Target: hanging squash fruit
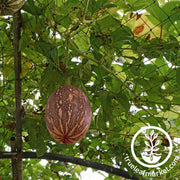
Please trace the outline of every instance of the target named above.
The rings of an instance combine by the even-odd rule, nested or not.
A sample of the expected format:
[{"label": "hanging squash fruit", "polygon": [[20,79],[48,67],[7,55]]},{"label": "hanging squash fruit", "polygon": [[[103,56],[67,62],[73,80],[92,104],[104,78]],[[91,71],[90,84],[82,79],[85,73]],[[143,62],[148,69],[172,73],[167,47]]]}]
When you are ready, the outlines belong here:
[{"label": "hanging squash fruit", "polygon": [[46,106],[45,113],[46,122],[47,128],[52,137],[57,141],[64,144],[73,144],[81,140],[86,134],[89,128],[91,122],[92,114],[91,107],[88,99],[84,93],[76,87],[68,85],[59,88],[52,93],[49,98]]},{"label": "hanging squash fruit", "polygon": [[0,0],[0,14],[1,16],[8,15],[12,15],[20,9],[23,5],[25,1],[26,0]]}]

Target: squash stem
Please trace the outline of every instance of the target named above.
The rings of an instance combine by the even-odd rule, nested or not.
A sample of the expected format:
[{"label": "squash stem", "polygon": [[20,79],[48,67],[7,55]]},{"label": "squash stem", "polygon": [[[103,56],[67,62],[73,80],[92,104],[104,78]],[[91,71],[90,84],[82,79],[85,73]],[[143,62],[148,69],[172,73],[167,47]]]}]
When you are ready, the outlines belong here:
[{"label": "squash stem", "polygon": [[71,85],[71,81],[69,76],[67,76],[65,80],[65,85]]},{"label": "squash stem", "polygon": [[66,39],[66,51],[65,64],[66,68],[68,68],[69,52],[69,36],[67,36]]}]

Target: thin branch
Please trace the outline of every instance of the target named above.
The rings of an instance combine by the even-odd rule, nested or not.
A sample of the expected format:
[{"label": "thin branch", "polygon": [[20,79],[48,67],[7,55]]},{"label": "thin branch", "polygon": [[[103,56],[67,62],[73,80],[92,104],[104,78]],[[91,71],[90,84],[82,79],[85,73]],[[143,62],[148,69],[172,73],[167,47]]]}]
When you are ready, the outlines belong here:
[{"label": "thin branch", "polygon": [[66,56],[65,61],[66,69],[68,67],[69,55],[69,37],[70,39],[69,34],[66,39]]},{"label": "thin branch", "polygon": [[82,19],[82,21],[83,23],[86,18],[87,11],[89,4],[89,0],[86,0],[86,3],[83,16]]},{"label": "thin branch", "polygon": [[[65,64],[65,68],[68,69],[69,53],[69,41],[70,35],[69,33],[66,37],[66,51]],[[71,85],[70,78],[71,77],[67,76],[65,82],[66,85]]]},{"label": "thin branch", "polygon": [[[73,163],[74,164],[83,165],[81,166],[90,167],[99,170],[105,171],[105,172],[113,174],[119,176],[129,179],[135,180],[139,180],[139,178],[137,175],[133,175],[132,178],[127,171],[119,169],[120,168],[115,168],[111,166],[102,164],[95,162],[79,158],[71,156],[59,154],[50,153],[46,153],[42,156],[41,157],[37,157],[37,154],[34,152],[23,152],[22,154],[22,158],[29,159],[27,158],[41,159],[56,160]],[[10,152],[0,152],[0,159],[11,158],[14,154]],[[141,179],[143,180],[147,180],[149,179],[143,178]]]},{"label": "thin branch", "polygon": [[150,103],[164,105],[180,105],[180,103],[173,103],[169,102],[171,103],[167,102],[163,102],[153,101],[146,99],[148,100],[141,100],[141,102],[144,102],[148,103],[146,102]]},{"label": "thin branch", "polygon": [[170,109],[168,110],[176,114],[180,115],[180,112],[175,111],[172,109]]}]

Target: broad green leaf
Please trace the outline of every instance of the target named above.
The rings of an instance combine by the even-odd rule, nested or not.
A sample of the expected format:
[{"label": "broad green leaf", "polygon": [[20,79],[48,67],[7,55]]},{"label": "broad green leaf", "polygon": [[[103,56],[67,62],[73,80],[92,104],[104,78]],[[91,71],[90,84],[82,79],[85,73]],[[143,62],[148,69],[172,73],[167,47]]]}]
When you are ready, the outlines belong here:
[{"label": "broad green leaf", "polygon": [[69,27],[71,23],[71,19],[69,18],[68,14],[63,15],[65,16],[61,15],[57,15],[55,18],[55,22],[56,22],[62,25],[63,27],[68,28]]},{"label": "broad green leaf", "polygon": [[100,27],[102,30],[103,31],[105,31],[107,29],[112,29],[113,28],[114,29],[118,27],[120,27],[120,22],[112,17],[113,16],[110,15],[100,18],[97,22]]},{"label": "broad green leaf", "polygon": [[[118,41],[126,41],[130,40],[128,41],[132,40],[133,36],[129,28],[128,28],[124,26],[120,27],[122,28],[119,28],[116,30],[112,32],[112,37],[113,43],[116,43]],[[124,44],[123,42],[122,45]]]},{"label": "broad green leaf", "polygon": [[151,64],[147,64],[149,65],[142,66],[141,69],[140,73],[142,77],[149,78],[155,75],[157,75],[157,70],[159,69],[155,66]]},{"label": "broad green leaf", "polygon": [[166,62],[163,57],[159,57],[161,58],[157,58],[155,62],[157,68],[157,72],[158,71],[160,76],[165,76],[168,72],[169,68]]},{"label": "broad green leaf", "polygon": [[126,112],[128,112],[130,108],[130,106],[128,98],[124,93],[120,92],[115,96],[117,97],[117,101],[121,104],[125,111]]},{"label": "broad green leaf", "polygon": [[14,59],[12,58],[6,60],[8,61],[4,63],[3,74],[4,77],[8,77],[10,73],[13,73],[14,72],[13,63]]},{"label": "broad green leaf", "polygon": [[113,92],[116,93],[118,93],[121,89],[122,82],[121,84],[120,80],[118,80],[118,79],[114,77],[111,77],[107,79],[105,83],[105,84],[107,88],[108,89]]},{"label": "broad green leaf", "polygon": [[105,118],[104,120],[103,116],[104,118],[102,110],[100,109],[98,112],[97,116],[95,118],[96,126],[100,129],[106,129],[107,128]]},{"label": "broad green leaf", "polygon": [[145,9],[154,17],[159,21],[157,22],[163,23],[168,17],[166,13],[161,10],[161,8],[158,3],[157,1],[150,6]]},{"label": "broad green leaf", "polygon": [[90,42],[94,49],[95,51],[97,48],[97,51],[102,44],[103,43],[100,37],[98,39],[98,35],[96,35],[93,33],[91,33],[90,36]]},{"label": "broad green leaf", "polygon": [[42,40],[43,41],[37,41],[35,44],[36,47],[38,52],[42,53],[43,55],[51,60],[56,61],[58,58],[58,52],[56,47],[55,47],[50,43],[46,42]]},{"label": "broad green leaf", "polygon": [[149,1],[143,0],[128,0],[127,2],[129,3],[133,10],[134,11],[145,8],[153,4],[155,2],[152,0],[147,0]]},{"label": "broad green leaf", "polygon": [[89,48],[89,41],[87,37],[88,37],[88,36],[85,31],[86,30],[82,31],[74,36],[74,43],[78,46],[79,50],[84,51],[85,51],[89,50],[90,46]]},{"label": "broad green leaf", "polygon": [[91,75],[91,65],[90,61],[88,61],[84,64],[83,65],[83,69],[80,69],[80,78],[81,78],[86,81],[89,81],[91,77],[92,73]]},{"label": "broad green leaf", "polygon": [[109,109],[109,105],[111,104],[111,98],[108,92],[104,90],[103,90],[101,91],[100,92],[99,97],[101,102],[102,108],[106,111],[110,110]]},{"label": "broad green leaf", "polygon": [[29,42],[29,38],[28,40],[27,35],[23,34],[22,35],[20,40],[19,51],[23,51],[23,48],[24,50],[27,46]]},{"label": "broad green leaf", "polygon": [[179,14],[178,11],[178,10],[180,7],[180,2],[176,0],[175,1],[169,2],[165,4],[162,8],[162,10],[166,12],[168,15],[169,16],[171,16],[173,14],[177,14],[175,13]]},{"label": "broad green leaf", "polygon": [[30,70],[32,66],[32,63],[30,62],[24,62],[22,65],[22,71],[20,77],[22,78],[27,75],[27,74]]},{"label": "broad green leaf", "polygon": [[112,64],[112,67],[116,74],[118,78],[119,78],[123,81],[125,81],[125,74],[122,69],[122,66],[121,66],[117,64]]},{"label": "broad green leaf", "polygon": [[174,128],[173,127],[168,131],[171,132],[173,136],[178,137],[179,137],[180,131],[180,129]]},{"label": "broad green leaf", "polygon": [[176,82],[179,88],[180,88],[180,68],[177,68],[176,71]]},{"label": "broad green leaf", "polygon": [[35,2],[33,0],[29,0],[24,4],[23,9],[24,10],[31,14],[36,15],[40,15],[42,13],[42,9],[35,5]]},{"label": "broad green leaf", "polygon": [[79,5],[80,4],[79,0],[76,0],[72,1],[67,1],[67,6],[68,8],[72,8]]},{"label": "broad green leaf", "polygon": [[177,128],[179,128],[180,124],[180,117],[177,118],[175,123]]},{"label": "broad green leaf", "polygon": [[46,69],[45,69],[41,76],[40,86],[41,84],[40,92],[42,95],[42,103],[47,102],[47,97],[56,89],[63,85],[65,81],[65,76],[60,73],[57,69],[52,69],[52,67],[50,66]]}]

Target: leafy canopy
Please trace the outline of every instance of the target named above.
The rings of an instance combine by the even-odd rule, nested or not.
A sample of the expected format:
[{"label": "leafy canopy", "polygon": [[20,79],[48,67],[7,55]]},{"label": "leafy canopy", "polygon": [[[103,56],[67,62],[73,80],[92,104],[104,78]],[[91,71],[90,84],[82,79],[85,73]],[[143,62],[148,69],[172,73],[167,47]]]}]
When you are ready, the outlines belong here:
[{"label": "leafy canopy", "polygon": [[[27,0],[21,11],[22,21],[22,30],[19,50],[22,54],[22,101],[25,113],[23,119],[23,151],[35,150],[39,156],[47,152],[59,153],[83,158],[118,167],[122,169],[127,168],[130,174],[133,173],[124,160],[123,152],[131,155],[130,148],[132,137],[142,126],[152,125],[161,127],[175,137],[179,137],[180,119],[180,53],[179,49],[180,31],[180,1],[168,1],[167,3],[163,0],[156,1],[152,0],[79,0],[50,0]],[[45,124],[44,111],[48,97],[54,90],[68,83],[82,89],[89,98],[93,112],[92,122],[88,133],[78,144],[65,146],[54,141],[49,134]],[[9,17],[0,17],[0,136],[0,151],[5,151],[10,144],[10,137],[15,136],[15,106],[13,50],[12,42],[13,36],[13,18]],[[59,162],[49,161],[46,166],[41,166],[38,160],[23,160],[24,170],[24,179],[31,175],[33,180],[40,178],[47,179],[57,179],[61,176],[65,179],[76,179],[84,167]],[[1,179],[11,175],[10,161],[0,160]],[[163,178],[170,178],[178,176],[178,165]],[[117,176],[110,175],[105,179],[117,179]],[[175,149],[170,161],[177,155]],[[174,145],[174,149],[179,148]]]}]

